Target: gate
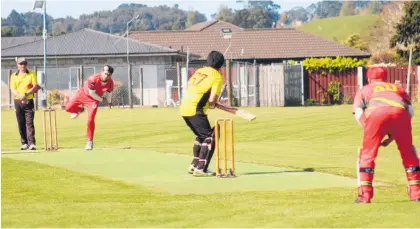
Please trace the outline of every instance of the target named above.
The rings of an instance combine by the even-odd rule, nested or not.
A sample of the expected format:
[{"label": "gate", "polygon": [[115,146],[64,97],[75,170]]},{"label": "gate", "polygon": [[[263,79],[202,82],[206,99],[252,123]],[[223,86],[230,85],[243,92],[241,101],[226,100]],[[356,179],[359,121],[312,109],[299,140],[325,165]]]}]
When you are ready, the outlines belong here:
[{"label": "gate", "polygon": [[68,93],[70,97],[74,95],[77,91],[79,88],[80,83],[79,82],[79,76],[78,78],[80,68],[78,67],[70,67],[69,70],[69,76],[68,89]]},{"label": "gate", "polygon": [[284,65],[284,90],[285,102],[285,106],[293,106],[302,105],[304,104],[303,91],[302,89],[303,85],[302,77],[303,75],[303,70],[301,65]]}]

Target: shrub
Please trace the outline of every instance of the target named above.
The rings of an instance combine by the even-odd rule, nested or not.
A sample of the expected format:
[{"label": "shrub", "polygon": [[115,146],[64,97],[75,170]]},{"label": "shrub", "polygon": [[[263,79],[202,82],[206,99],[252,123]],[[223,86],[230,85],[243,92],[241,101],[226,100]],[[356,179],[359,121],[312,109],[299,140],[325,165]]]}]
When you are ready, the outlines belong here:
[{"label": "shrub", "polygon": [[48,92],[47,101],[48,106],[53,106],[58,105],[63,106],[64,104],[64,93],[63,93],[58,90],[54,89],[55,90],[51,90]]},{"label": "shrub", "polygon": [[334,80],[335,81],[330,81],[329,84],[328,88],[328,92],[331,97],[332,101],[330,101],[334,104],[339,103],[341,100],[341,92],[340,88],[341,86],[341,82]]},{"label": "shrub", "polygon": [[[348,69],[366,65],[366,60],[362,59],[363,60],[356,59],[358,58],[342,57],[337,57],[333,59],[329,57],[325,57],[327,58],[308,58],[303,61],[303,65],[306,70],[310,72],[313,72],[321,70],[326,70],[330,73],[334,72],[335,71],[340,72],[345,70]],[[323,71],[323,75],[327,74]]]},{"label": "shrub", "polygon": [[305,100],[305,101],[304,105],[307,106],[318,106],[320,105],[319,102],[313,99],[309,99]]}]

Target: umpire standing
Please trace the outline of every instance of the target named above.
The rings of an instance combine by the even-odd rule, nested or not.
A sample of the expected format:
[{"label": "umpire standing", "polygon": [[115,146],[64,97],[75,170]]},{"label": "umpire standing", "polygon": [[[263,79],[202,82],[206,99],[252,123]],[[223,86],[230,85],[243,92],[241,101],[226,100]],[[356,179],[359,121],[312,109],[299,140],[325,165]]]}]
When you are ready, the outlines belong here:
[{"label": "umpire standing", "polygon": [[34,95],[40,88],[37,81],[37,76],[35,72],[28,70],[27,66],[27,62],[25,58],[18,58],[16,62],[17,64],[17,71],[11,75],[10,88],[14,96],[14,101],[16,112],[16,116],[18,124],[20,136],[21,136],[21,150],[36,150],[36,141],[35,136],[34,117],[35,113],[34,104]]}]

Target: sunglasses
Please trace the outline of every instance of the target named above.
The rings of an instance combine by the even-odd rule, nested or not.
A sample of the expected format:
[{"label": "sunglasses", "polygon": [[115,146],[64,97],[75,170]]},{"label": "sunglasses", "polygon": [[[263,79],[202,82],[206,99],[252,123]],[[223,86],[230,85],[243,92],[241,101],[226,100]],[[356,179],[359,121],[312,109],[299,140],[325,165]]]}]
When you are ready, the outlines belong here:
[{"label": "sunglasses", "polygon": [[19,65],[26,66],[28,64],[26,63],[19,63]]}]

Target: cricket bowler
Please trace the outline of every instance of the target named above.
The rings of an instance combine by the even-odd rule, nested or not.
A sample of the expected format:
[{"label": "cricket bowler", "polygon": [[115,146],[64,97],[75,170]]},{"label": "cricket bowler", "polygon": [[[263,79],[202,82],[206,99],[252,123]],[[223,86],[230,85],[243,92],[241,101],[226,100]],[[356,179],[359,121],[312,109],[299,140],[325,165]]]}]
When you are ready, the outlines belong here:
[{"label": "cricket bowler", "polygon": [[111,92],[113,91],[114,87],[114,83],[111,77],[113,73],[114,69],[109,65],[105,65],[102,72],[90,76],[81,89],[79,89],[74,97],[70,99],[65,108],[66,112],[72,113],[70,118],[74,119],[78,117],[80,113],[84,111],[83,104],[87,109],[88,113],[87,126],[87,144],[85,148],[87,150],[93,150],[93,143],[95,127],[95,118],[97,111],[99,103],[103,101],[103,97],[106,96],[107,102],[110,106],[112,96]]},{"label": "cricket bowler", "polygon": [[223,82],[223,78],[219,71],[219,70],[223,65],[225,60],[223,54],[217,51],[211,51],[207,58],[207,66],[199,69],[192,75],[188,82],[188,88],[186,93],[181,100],[180,113],[188,126],[196,137],[193,147],[193,152],[194,158],[187,171],[195,176],[214,176],[216,174],[207,169],[214,151],[214,128],[212,128],[207,117],[208,109],[214,109],[220,95]]},{"label": "cricket bowler", "polygon": [[405,169],[408,182],[408,194],[411,201],[420,202],[420,174],[419,159],[412,141],[412,132],[411,119],[415,114],[408,95],[403,88],[391,83],[384,82],[387,73],[386,69],[378,67],[371,67],[367,72],[368,82],[369,84],[363,87],[355,96],[353,107],[353,112],[357,121],[363,128],[363,136],[362,147],[359,151],[358,166],[358,197],[354,203],[370,203],[374,195],[374,189],[372,185],[374,176],[375,164],[375,160],[377,156],[379,147],[389,145],[389,140],[381,141],[386,135],[391,136],[395,140],[402,159],[402,163]]}]

